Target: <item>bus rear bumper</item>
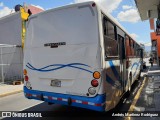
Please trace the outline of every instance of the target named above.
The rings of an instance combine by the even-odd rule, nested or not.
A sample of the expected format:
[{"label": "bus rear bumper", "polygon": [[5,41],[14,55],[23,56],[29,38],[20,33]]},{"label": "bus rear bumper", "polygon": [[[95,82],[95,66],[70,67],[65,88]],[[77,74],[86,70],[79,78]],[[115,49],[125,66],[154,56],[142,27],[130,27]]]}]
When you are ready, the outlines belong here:
[{"label": "bus rear bumper", "polygon": [[78,107],[84,108],[97,111],[105,111],[105,101],[106,97],[105,94],[99,95],[95,96],[97,97],[91,97],[93,98],[78,96],[65,94],[61,94],[49,92],[33,90],[31,90],[24,86],[24,94],[26,98],[31,99],[41,100],[49,103],[53,103],[57,104],[68,105]]}]

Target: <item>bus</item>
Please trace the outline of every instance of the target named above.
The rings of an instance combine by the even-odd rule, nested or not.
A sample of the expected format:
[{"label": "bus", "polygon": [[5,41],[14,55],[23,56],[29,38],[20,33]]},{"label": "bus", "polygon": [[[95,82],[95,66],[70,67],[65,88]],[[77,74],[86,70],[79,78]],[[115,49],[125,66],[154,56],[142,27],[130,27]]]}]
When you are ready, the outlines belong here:
[{"label": "bus", "polygon": [[78,107],[98,111],[107,111],[113,109],[118,103],[124,94],[130,90],[133,83],[140,76],[140,68],[142,60],[141,53],[141,47],[125,30],[121,25],[117,22],[99,6],[94,2],[84,2],[82,3],[78,3],[51,9],[29,17],[26,27],[26,38],[24,48],[24,93],[26,98],[39,100],[47,102],[50,104],[58,104]]}]

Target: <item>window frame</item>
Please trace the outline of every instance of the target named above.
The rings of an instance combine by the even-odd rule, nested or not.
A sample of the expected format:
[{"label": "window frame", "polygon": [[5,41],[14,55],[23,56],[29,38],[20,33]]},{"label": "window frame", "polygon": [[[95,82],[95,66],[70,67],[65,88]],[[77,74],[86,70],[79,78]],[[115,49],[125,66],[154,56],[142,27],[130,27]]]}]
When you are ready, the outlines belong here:
[{"label": "window frame", "polygon": [[[106,15],[105,17],[105,13],[104,15],[102,11],[102,20],[103,24],[102,22],[103,33],[103,37],[104,41],[103,40],[104,44],[104,49],[105,55],[104,53],[105,59],[106,62],[108,59],[119,59],[119,51],[118,47],[119,49],[119,44],[117,40],[117,28],[115,27],[117,27]],[[114,41],[115,40],[115,41],[117,44],[117,55],[115,56],[106,55],[106,48],[105,41],[105,37],[106,37]],[[105,30],[104,26],[106,25],[105,22],[110,22],[114,27],[114,32],[115,36],[114,34],[115,39],[113,39],[112,37],[107,36],[107,29],[106,32],[106,36],[104,33],[104,28]]]}]

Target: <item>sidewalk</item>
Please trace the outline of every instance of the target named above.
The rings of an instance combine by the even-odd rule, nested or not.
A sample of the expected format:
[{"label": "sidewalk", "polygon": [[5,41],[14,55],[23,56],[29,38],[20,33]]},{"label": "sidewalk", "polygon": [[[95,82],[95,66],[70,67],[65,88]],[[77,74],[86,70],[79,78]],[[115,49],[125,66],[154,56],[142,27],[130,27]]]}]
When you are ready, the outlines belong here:
[{"label": "sidewalk", "polygon": [[160,110],[160,67],[158,67],[155,65],[151,67],[150,67],[146,75],[147,75],[147,77],[146,81],[142,90],[139,98],[135,106],[134,107],[134,111],[141,112],[146,112],[144,111],[149,112],[149,111],[152,112],[159,112]]},{"label": "sidewalk", "polygon": [[13,94],[19,93],[23,91],[23,84],[19,85],[12,85],[0,84],[0,98],[3,97]]},{"label": "sidewalk", "polygon": [[151,67],[150,68],[148,72],[148,76],[157,76],[158,75],[159,77],[160,73],[160,67],[156,65],[154,65]]}]

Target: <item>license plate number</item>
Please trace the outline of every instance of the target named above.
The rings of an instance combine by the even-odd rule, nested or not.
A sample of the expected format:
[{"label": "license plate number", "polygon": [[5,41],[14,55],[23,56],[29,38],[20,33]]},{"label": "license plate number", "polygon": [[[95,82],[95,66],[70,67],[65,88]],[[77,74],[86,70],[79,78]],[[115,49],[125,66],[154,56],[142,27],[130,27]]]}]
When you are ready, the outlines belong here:
[{"label": "license plate number", "polygon": [[57,80],[51,80],[51,84],[49,85],[56,87],[61,87],[61,81]]}]

